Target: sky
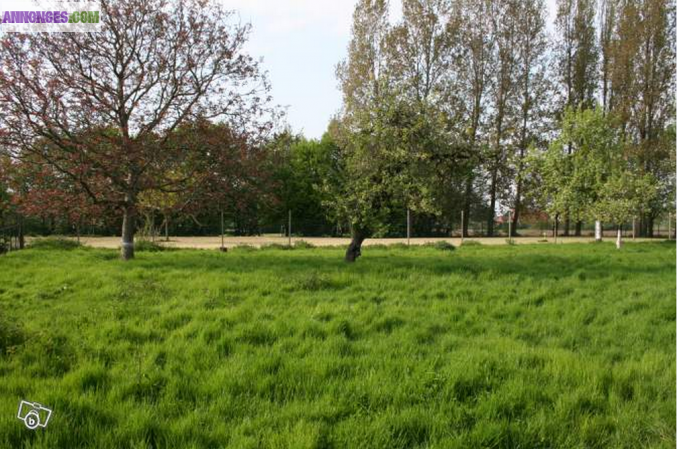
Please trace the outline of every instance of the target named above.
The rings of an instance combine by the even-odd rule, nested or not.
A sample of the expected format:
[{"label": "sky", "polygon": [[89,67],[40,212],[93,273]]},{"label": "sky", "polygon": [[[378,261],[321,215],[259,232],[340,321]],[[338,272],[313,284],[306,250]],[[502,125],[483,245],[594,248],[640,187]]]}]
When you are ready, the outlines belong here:
[{"label": "sky", "polygon": [[[335,74],[336,64],[346,57],[350,34],[352,15],[356,0],[221,0],[227,8],[237,11],[241,22],[252,24],[253,28],[247,49],[253,57],[263,58],[263,67],[269,74],[274,102],[286,108],[288,122],[294,132],[302,133],[309,138],[321,138],[331,117],[340,109],[342,100]],[[396,20],[401,16],[399,1],[392,1],[391,19]],[[554,0],[546,0],[552,16]]]}]

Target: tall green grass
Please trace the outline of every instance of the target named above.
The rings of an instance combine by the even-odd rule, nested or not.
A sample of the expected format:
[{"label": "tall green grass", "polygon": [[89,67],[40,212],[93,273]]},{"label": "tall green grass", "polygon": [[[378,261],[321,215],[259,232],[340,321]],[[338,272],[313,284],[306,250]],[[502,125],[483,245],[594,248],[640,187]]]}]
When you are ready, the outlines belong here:
[{"label": "tall green grass", "polygon": [[[115,251],[84,249],[65,251],[26,250],[0,257],[0,448],[451,448],[602,448],[675,447],[675,251],[673,245],[628,243],[620,252],[611,245],[462,246],[453,252],[429,248],[367,248],[357,264],[343,264],[341,249],[141,252],[133,263],[120,262]],[[15,416],[20,399],[37,401],[55,409],[48,428],[30,431]]]}]

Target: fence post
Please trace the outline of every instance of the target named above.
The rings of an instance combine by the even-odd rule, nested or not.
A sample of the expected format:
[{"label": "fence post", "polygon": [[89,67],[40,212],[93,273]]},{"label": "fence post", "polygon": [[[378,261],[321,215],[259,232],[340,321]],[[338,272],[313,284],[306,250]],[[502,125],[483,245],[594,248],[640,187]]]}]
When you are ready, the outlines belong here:
[{"label": "fence post", "polygon": [[512,237],[512,212],[510,209],[509,213],[508,232],[508,241],[511,242],[512,240],[511,235]]},{"label": "fence post", "polygon": [[636,238],[636,217],[633,217],[632,222],[632,240],[635,240]]},{"label": "fence post", "polygon": [[672,214],[673,213],[669,212],[668,217],[668,240],[672,240]]},{"label": "fence post", "polygon": [[292,213],[291,208],[288,213],[288,246],[292,247],[291,246],[292,244]]},{"label": "fence post", "polygon": [[223,251],[224,247],[224,213],[222,209],[220,214],[221,226],[221,251]]},{"label": "fence post", "polygon": [[465,235],[464,230],[465,229],[464,224],[465,217],[464,216],[464,212],[462,209],[461,214],[461,244],[462,242],[463,244]]},{"label": "fence post", "polygon": [[407,245],[410,246],[411,232],[411,217],[410,210],[408,207],[407,212]]}]

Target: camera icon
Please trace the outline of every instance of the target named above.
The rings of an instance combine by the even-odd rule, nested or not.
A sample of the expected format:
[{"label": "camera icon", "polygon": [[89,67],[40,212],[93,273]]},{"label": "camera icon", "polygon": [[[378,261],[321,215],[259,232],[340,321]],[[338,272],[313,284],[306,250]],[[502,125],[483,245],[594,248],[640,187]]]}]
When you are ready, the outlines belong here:
[{"label": "camera icon", "polygon": [[36,402],[30,402],[22,400],[20,403],[17,418],[23,421],[27,428],[33,430],[39,427],[46,427],[53,411]]}]

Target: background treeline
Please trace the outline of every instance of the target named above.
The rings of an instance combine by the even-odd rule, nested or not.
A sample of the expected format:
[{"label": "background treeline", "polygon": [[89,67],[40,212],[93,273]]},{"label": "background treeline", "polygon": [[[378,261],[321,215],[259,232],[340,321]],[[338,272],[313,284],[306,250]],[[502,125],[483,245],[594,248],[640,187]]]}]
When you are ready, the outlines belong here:
[{"label": "background treeline", "polygon": [[[391,21],[386,0],[359,0],[356,6],[347,58],[337,64],[337,78],[344,97],[343,106],[319,141],[281,130],[279,116],[269,105],[268,85],[256,62],[242,51],[250,28],[229,24],[230,12],[222,11],[208,19],[224,29],[226,57],[213,48],[195,48],[196,36],[175,52],[193,64],[209,50],[232,65],[220,75],[259,85],[255,98],[240,89],[227,100],[220,89],[210,97],[240,108],[238,114],[215,113],[216,103],[199,108],[177,100],[167,108],[178,111],[171,126],[143,127],[156,122],[139,118],[137,135],[118,113],[102,114],[102,109],[117,110],[105,100],[73,112],[78,125],[40,116],[41,123],[21,124],[39,108],[10,87],[27,85],[36,72],[13,75],[11,61],[52,48],[40,38],[5,48],[4,84],[9,90],[0,101],[8,118],[0,125],[5,131],[0,188],[0,221],[21,224],[28,233],[91,232],[117,234],[132,213],[136,232],[196,235],[220,233],[223,216],[227,232],[243,235],[286,232],[291,210],[293,232],[303,235],[352,235],[356,251],[365,237],[403,235],[409,209],[415,235],[443,236],[455,233],[497,235],[497,226],[511,218],[518,232],[526,225],[548,226],[555,221],[564,235],[577,235],[597,221],[616,227],[636,219],[638,236],[652,236],[658,222],[675,209],[675,4],[669,0],[557,0],[555,22],[550,24],[544,0],[402,0],[402,18]],[[105,49],[108,41],[75,37],[63,44],[75,53],[86,48]],[[86,71],[65,74],[56,62],[43,70],[71,78],[68,86],[93,83]],[[110,32],[138,19],[128,10],[107,6],[118,21],[107,25]],[[114,68],[96,60],[96,51],[90,64],[105,78]],[[138,167],[153,168],[132,186],[129,182]],[[138,23],[141,30],[160,44],[167,39]],[[102,120],[87,122],[78,116],[96,110]],[[147,111],[156,112],[151,101],[167,101],[159,95],[148,97]],[[155,58],[154,50],[139,47],[133,51]],[[171,69],[158,62],[158,79]],[[218,72],[218,66],[205,59],[201,62]],[[114,199],[108,195],[122,185]],[[175,7],[191,2],[176,0]],[[102,158],[92,157],[95,147]]]}]

